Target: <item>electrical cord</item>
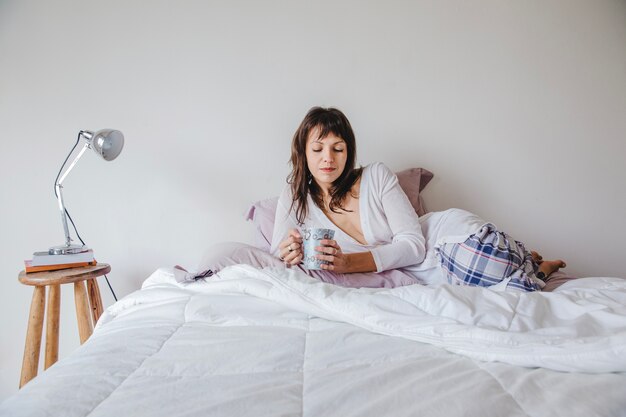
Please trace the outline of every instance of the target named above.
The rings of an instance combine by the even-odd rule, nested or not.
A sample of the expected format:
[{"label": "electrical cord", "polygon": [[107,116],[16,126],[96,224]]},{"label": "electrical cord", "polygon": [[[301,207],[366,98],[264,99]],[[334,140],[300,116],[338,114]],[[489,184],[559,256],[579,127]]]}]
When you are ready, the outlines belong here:
[{"label": "electrical cord", "polygon": [[[67,162],[74,151],[78,145],[80,141],[82,131],[78,134],[76,142],[68,154],[63,163],[55,179],[54,186],[54,190],[55,198],[59,199],[56,189],[56,185],[59,178]],[[76,235],[84,247],[86,245],[82,238],[79,234],[77,228],[74,223],[66,207],[65,209],[65,213],[67,217],[70,221],[72,225]],[[116,303],[118,300],[114,291],[108,279],[107,275],[104,275],[106,281]]]}]

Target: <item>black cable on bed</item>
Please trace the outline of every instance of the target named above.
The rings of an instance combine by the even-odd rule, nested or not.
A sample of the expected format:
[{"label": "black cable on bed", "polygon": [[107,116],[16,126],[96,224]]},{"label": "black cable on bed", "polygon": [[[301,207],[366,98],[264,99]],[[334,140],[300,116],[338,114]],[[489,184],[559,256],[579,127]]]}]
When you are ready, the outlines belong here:
[{"label": "black cable on bed", "polygon": [[[55,179],[54,186],[54,190],[55,198],[59,199],[56,189],[56,185],[61,173],[69,158],[76,148],[80,141],[81,132],[79,132],[76,142],[68,154],[63,163]],[[86,245],[82,238],[79,234],[77,228],[74,223],[66,207],[65,209],[65,213],[67,217],[70,221],[74,229],[76,235],[84,247]],[[107,275],[104,275],[106,281],[115,301],[118,301],[117,298],[109,281]]]}]

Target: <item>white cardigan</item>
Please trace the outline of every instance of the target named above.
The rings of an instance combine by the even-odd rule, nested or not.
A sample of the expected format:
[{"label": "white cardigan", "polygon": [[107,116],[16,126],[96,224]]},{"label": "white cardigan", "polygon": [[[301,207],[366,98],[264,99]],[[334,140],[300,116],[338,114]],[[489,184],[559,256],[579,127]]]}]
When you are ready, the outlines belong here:
[{"label": "white cardigan", "polygon": [[395,174],[382,163],[375,163],[364,167],[360,183],[359,202],[361,228],[367,244],[361,244],[336,226],[315,204],[309,195],[307,201],[309,210],[303,225],[298,225],[295,216],[295,208],[291,213],[289,209],[292,201],[292,194],[289,184],[285,187],[278,200],[272,242],[271,254],[278,256],[278,245],[286,236],[289,229],[299,229],[315,227],[335,229],[335,239],[344,253],[350,253],[371,251],[377,268],[377,272],[421,263],[426,253],[425,241],[417,216],[406,195],[401,188]]}]

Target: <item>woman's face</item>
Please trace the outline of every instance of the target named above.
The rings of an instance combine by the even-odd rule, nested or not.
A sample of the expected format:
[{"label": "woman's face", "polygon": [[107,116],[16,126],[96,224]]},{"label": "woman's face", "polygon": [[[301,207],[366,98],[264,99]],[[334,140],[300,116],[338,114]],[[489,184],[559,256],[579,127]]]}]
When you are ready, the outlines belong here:
[{"label": "woman's face", "polygon": [[340,177],[345,167],[347,159],[347,146],[344,140],[332,133],[322,138],[318,138],[319,134],[319,128],[312,128],[309,133],[306,144],[306,156],[308,168],[317,184],[324,190],[328,190],[334,181]]}]

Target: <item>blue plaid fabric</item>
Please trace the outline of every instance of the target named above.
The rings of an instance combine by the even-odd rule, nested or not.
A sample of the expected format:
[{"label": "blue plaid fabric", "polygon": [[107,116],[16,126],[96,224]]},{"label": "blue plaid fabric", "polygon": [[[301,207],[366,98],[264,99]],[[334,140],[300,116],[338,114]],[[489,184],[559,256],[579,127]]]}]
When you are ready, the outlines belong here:
[{"label": "blue plaid fabric", "polygon": [[441,245],[437,249],[441,265],[447,276],[449,283],[459,285],[467,285],[488,287],[499,283],[506,278],[511,278],[506,288],[510,287],[525,291],[535,291],[541,288],[539,281],[535,276],[538,265],[533,261],[530,253],[521,242],[516,241],[506,234],[497,230],[493,224],[485,224],[478,233],[471,235],[464,243],[446,243]]}]

